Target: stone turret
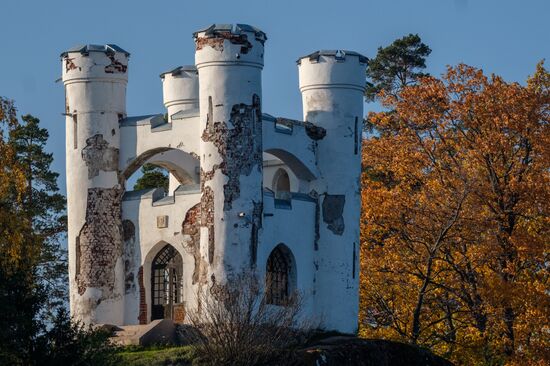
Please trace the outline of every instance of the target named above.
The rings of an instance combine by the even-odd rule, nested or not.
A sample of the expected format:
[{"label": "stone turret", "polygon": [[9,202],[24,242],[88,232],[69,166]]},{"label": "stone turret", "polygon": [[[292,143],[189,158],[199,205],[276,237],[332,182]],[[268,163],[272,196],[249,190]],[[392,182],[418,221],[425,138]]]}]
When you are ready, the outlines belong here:
[{"label": "stone turret", "polygon": [[121,201],[124,188],[120,185],[118,161],[120,144],[119,121],[126,116],[126,87],[128,79],[127,69],[129,53],[114,44],[78,46],[62,53],[62,75],[66,96],[66,144],[68,236],[71,312],[78,319],[86,323],[101,323],[122,324],[124,317],[122,244]]},{"label": "stone turret", "polygon": [[188,66],[180,66],[174,69],[161,74],[163,89],[163,101],[168,113],[169,121],[171,121],[171,117],[178,112],[196,109],[199,107],[199,86],[198,73],[196,67],[187,65]]},{"label": "stone turret", "polygon": [[355,52],[339,50],[335,51],[318,51],[298,59],[300,89],[302,96],[304,120],[324,128],[327,136],[317,142],[317,165],[321,176],[311,186],[320,199],[321,222],[319,229],[319,238],[316,250],[318,265],[316,301],[317,311],[324,316],[326,329],[337,329],[351,333],[357,330],[359,270],[358,264],[359,252],[360,186],[361,150],[366,58]]},{"label": "stone turret", "polygon": [[240,271],[254,267],[262,219],[262,153],[261,72],[263,67],[265,34],[257,28],[241,24],[233,25],[215,24],[194,33],[196,49],[195,58],[200,80],[200,124],[201,198],[201,248],[210,268],[208,277],[212,286],[218,285]]}]

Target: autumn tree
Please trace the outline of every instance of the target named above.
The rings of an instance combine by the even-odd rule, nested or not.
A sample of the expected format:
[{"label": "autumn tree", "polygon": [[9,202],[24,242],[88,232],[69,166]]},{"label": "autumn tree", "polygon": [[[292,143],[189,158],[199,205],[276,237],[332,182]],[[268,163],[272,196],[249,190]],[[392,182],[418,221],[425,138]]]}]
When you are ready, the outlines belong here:
[{"label": "autumn tree", "polygon": [[78,364],[82,365],[113,364],[115,359],[107,339],[108,335],[96,330],[84,329],[80,324],[75,324],[62,309],[50,322],[43,314],[60,307],[57,291],[62,281],[58,275],[63,274],[65,265],[58,252],[58,237],[64,230],[63,210],[65,201],[57,192],[57,174],[50,172],[51,156],[43,151],[48,132],[38,126],[38,120],[30,116],[23,117],[23,122],[18,121],[13,101],[0,97],[0,336],[0,365],[47,365]]},{"label": "autumn tree", "polygon": [[362,228],[361,331],[363,335],[403,340],[428,347],[463,364],[544,364],[548,361],[550,307],[547,263],[550,222],[549,216],[550,184],[549,75],[541,63],[526,85],[506,82],[498,76],[485,76],[482,71],[465,65],[450,68],[442,78],[424,77],[417,84],[405,86],[397,95],[383,90],[378,96],[389,112],[370,113],[369,120],[378,132],[364,142],[363,209]]},{"label": "autumn tree", "polygon": [[25,360],[25,355],[32,348],[34,336],[39,332],[40,323],[34,315],[38,312],[45,295],[40,286],[36,286],[36,273],[35,268],[40,251],[40,242],[33,234],[31,222],[23,215],[22,203],[26,190],[25,170],[18,164],[15,148],[7,141],[10,133],[19,126],[15,108],[10,100],[0,98],[0,330],[0,363],[7,364],[23,364]]},{"label": "autumn tree", "polygon": [[17,165],[23,170],[26,183],[25,191],[21,199],[22,214],[28,219],[35,235],[40,236],[42,242],[39,260],[38,273],[43,284],[48,287],[49,300],[58,303],[66,297],[66,264],[65,252],[61,247],[61,241],[66,230],[66,218],[65,213],[66,201],[64,196],[60,194],[57,182],[59,174],[51,170],[53,155],[45,151],[46,144],[49,136],[47,129],[40,127],[40,120],[30,115],[23,115],[19,123],[10,132],[8,142],[13,148]]}]

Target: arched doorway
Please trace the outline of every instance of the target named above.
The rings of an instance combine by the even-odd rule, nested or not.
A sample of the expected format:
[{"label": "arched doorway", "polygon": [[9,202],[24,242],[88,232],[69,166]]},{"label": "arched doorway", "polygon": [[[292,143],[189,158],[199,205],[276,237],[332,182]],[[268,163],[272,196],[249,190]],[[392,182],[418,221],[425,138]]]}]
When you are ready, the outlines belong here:
[{"label": "arched doorway", "polygon": [[296,287],[296,270],[293,256],[288,247],[283,244],[279,244],[272,251],[268,258],[266,266],[266,276],[265,291],[266,303],[276,305],[287,305],[290,298]]},{"label": "arched doorway", "polygon": [[180,323],[183,319],[183,304],[182,281],[183,261],[181,256],[175,248],[168,244],[162,248],[153,260],[151,270],[151,287],[152,303],[151,320],[168,318]]}]

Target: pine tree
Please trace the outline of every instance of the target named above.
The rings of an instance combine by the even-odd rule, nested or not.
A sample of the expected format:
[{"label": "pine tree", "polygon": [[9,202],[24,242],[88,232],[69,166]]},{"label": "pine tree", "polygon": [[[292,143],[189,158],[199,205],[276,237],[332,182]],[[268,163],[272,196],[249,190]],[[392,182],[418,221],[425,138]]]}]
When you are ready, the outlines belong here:
[{"label": "pine tree", "polygon": [[16,162],[23,170],[26,183],[26,187],[21,201],[22,213],[30,222],[35,235],[39,236],[42,241],[42,245],[38,261],[37,274],[49,293],[48,298],[51,302],[49,308],[60,303],[66,294],[66,255],[60,244],[63,235],[66,231],[65,197],[59,193],[57,181],[59,174],[50,170],[54,155],[44,152],[49,135],[47,129],[41,128],[39,119],[29,115],[24,115],[21,122],[10,132],[8,142],[13,147]]},{"label": "pine tree", "polygon": [[367,101],[371,102],[377,100],[379,93],[383,91],[384,93],[396,96],[398,91],[407,86],[412,85],[417,82],[420,78],[429,75],[420,71],[426,68],[425,60],[430,55],[431,50],[427,45],[422,42],[418,34],[410,34],[396,40],[390,45],[384,48],[379,47],[376,57],[370,60],[366,71],[368,80],[365,95]]},{"label": "pine tree", "polygon": [[169,179],[164,168],[151,164],[144,164],[141,169],[142,175],[136,182],[133,189],[136,190],[148,189],[157,188],[163,188],[167,193],[169,186]]}]

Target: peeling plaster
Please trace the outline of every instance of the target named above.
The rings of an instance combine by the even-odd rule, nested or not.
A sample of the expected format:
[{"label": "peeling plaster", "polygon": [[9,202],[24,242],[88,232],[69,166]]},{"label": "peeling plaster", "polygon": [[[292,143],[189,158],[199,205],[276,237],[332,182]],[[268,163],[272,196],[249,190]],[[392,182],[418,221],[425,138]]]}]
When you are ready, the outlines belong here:
[{"label": "peeling plaster", "polygon": [[107,171],[118,171],[119,148],[109,147],[109,143],[103,139],[103,134],[97,134],[85,140],[87,145],[81,150],[82,158],[85,162],[88,169],[88,178],[90,179],[98,175],[100,170]]},{"label": "peeling plaster", "polygon": [[109,74],[120,73],[126,73],[127,71],[127,65],[122,64],[121,62],[116,59],[115,59],[114,55],[107,55],[111,62],[111,64],[107,65],[104,69],[105,73],[111,73]]},{"label": "peeling plaster", "polygon": [[214,166],[212,170],[202,173],[202,178],[206,181],[214,175],[216,169],[221,169],[222,173],[228,177],[228,181],[224,186],[224,211],[232,210],[232,201],[240,197],[240,175],[250,175],[255,165],[261,174],[262,168],[262,131],[260,97],[254,93],[251,105],[241,103],[233,106],[231,112],[229,123],[233,128],[228,128],[225,122],[213,122],[212,101],[209,97],[209,111],[206,125],[201,138],[205,142],[212,142],[216,147],[222,159],[222,163]]},{"label": "peeling plaster", "polygon": [[214,229],[214,193],[211,187],[207,186],[202,190],[201,203],[201,221],[200,219],[201,226],[208,228],[208,261],[211,265],[213,263],[214,255],[215,244]]},{"label": "peeling plaster", "polygon": [[230,32],[221,32],[217,31],[214,35],[210,37],[205,36],[196,38],[196,51],[200,50],[204,48],[204,46],[209,46],[218,51],[223,52],[224,48],[222,43],[226,40],[229,40],[232,44],[241,45],[240,53],[247,54],[253,46],[248,40],[248,38],[246,34],[237,35]]},{"label": "peeling plaster", "polygon": [[192,284],[195,284],[199,282],[204,283],[206,282],[206,267],[203,267],[200,250],[200,233],[201,205],[199,203],[188,210],[182,225],[182,235],[189,235],[189,237],[184,244],[186,251],[192,255],[194,259],[194,268],[192,276]]},{"label": "peeling plaster", "polygon": [[121,197],[123,192],[120,187],[112,188],[89,188],[87,197],[86,220],[77,238],[77,262],[78,269],[76,279],[79,295],[83,294],[87,288],[99,288],[103,290],[102,300],[115,297],[113,293],[115,285],[115,268],[116,262],[122,255],[122,241],[123,237],[121,217]]},{"label": "peeling plaster", "polygon": [[123,254],[125,275],[125,294],[129,294],[136,291],[135,270],[135,226],[132,221],[128,220],[123,220],[122,223],[123,232],[124,250]]},{"label": "peeling plaster", "polygon": [[306,134],[313,140],[319,140],[323,139],[326,135],[326,129],[325,129],[310,122],[306,121],[304,123]]},{"label": "peeling plaster", "polygon": [[334,195],[326,194],[323,201],[322,207],[323,217],[323,221],[327,224],[327,228],[331,231],[336,235],[342,235],[344,231],[345,227],[343,215],[345,204],[345,195]]}]

